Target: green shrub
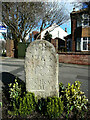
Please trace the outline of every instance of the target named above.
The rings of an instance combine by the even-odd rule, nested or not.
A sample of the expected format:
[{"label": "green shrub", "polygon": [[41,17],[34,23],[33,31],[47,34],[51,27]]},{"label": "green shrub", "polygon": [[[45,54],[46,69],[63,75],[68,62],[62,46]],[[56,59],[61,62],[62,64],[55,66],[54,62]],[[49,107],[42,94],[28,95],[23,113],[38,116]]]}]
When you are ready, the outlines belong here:
[{"label": "green shrub", "polygon": [[10,100],[11,98],[10,105],[10,109],[8,111],[9,114],[12,115],[19,116],[17,115],[24,116],[28,115],[32,113],[32,111],[34,111],[36,107],[36,103],[37,101],[34,94],[30,92],[25,93],[24,91],[23,96],[20,94],[22,94],[21,91],[21,87],[19,87],[17,80],[16,78],[15,81],[15,82],[12,86],[11,82],[9,85],[10,89],[9,94],[10,92]]},{"label": "green shrub", "polygon": [[2,102],[0,102],[0,107],[2,107]]},{"label": "green shrub", "polygon": [[62,103],[61,98],[57,97],[49,97],[45,99],[43,99],[43,98],[38,101],[38,106],[39,112],[50,118],[56,118],[60,117],[62,112],[63,112],[63,101]]},{"label": "green shrub", "polygon": [[6,53],[4,51],[2,54],[3,57],[6,57]]},{"label": "green shrub", "polygon": [[9,89],[10,97],[12,102],[19,98],[21,95],[21,86],[19,86],[17,79],[16,77],[14,85],[13,83],[11,83],[9,85]]},{"label": "green shrub", "polygon": [[66,113],[66,114],[67,119],[72,111],[75,116],[80,115],[78,116],[82,118],[84,113],[87,109],[87,105],[88,99],[85,98],[87,97],[83,94],[85,93],[80,90],[81,83],[79,81],[75,81],[75,83],[71,85],[70,84],[69,82],[68,84],[65,88],[61,82],[59,85],[59,89],[60,97],[64,102],[64,110]]},{"label": "green shrub", "polygon": [[20,98],[19,112],[19,115],[22,115],[20,116],[24,115],[28,115],[32,113],[32,111],[35,111],[36,107],[36,99],[34,94],[29,92],[27,93],[26,94],[23,98]]}]

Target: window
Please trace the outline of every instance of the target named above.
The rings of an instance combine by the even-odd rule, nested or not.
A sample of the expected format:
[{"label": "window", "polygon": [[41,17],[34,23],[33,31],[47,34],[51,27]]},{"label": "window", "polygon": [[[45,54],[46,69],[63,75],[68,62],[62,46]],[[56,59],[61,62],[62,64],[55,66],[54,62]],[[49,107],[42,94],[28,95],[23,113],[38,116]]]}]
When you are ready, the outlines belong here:
[{"label": "window", "polygon": [[72,42],[71,38],[68,38],[67,41],[67,51],[72,51]]},{"label": "window", "polygon": [[90,36],[88,39],[88,49],[90,52]]},{"label": "window", "polygon": [[84,26],[90,26],[90,15],[86,14],[81,14],[83,15],[78,15],[77,18],[77,27]]},{"label": "window", "polygon": [[83,42],[83,50],[87,50],[87,42]]},{"label": "window", "polygon": [[82,25],[82,15],[78,15],[77,18],[77,27],[83,26]]},{"label": "window", "polygon": [[81,51],[81,39],[79,38],[77,38],[76,43],[76,49],[77,51]]},{"label": "window", "polygon": [[82,15],[84,19],[87,19],[88,18],[88,14],[84,14]]},{"label": "window", "polygon": [[83,14],[82,17],[82,26],[90,26],[90,15],[86,14]]},{"label": "window", "polygon": [[88,37],[89,42],[90,41],[90,37]]},{"label": "window", "polygon": [[78,19],[77,22],[77,27],[83,26],[82,25],[81,20]]},{"label": "window", "polygon": [[85,19],[83,24],[85,25],[83,26],[87,26],[88,24],[88,19]]},{"label": "window", "polygon": [[87,37],[83,37],[83,41],[87,40]]},{"label": "window", "polygon": [[84,37],[82,38],[81,39],[81,49],[82,51],[86,51],[90,50],[90,37]]}]

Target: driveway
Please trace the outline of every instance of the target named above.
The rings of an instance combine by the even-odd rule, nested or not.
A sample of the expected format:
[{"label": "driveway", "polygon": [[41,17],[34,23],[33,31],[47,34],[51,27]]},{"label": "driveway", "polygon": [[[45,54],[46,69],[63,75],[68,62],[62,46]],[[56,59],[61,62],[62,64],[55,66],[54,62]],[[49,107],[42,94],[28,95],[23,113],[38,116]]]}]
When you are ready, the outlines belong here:
[{"label": "driveway", "polygon": [[[73,83],[74,83],[74,81],[78,80],[82,83],[81,87],[82,91],[84,91],[86,96],[90,99],[90,95],[88,95],[89,91],[89,77],[90,79],[89,73],[88,75],[90,69],[89,67],[85,65],[81,65],[69,64],[60,63],[59,66],[59,82],[61,82],[65,84],[65,86],[68,82]],[[20,79],[21,80],[25,82],[25,78],[24,65],[24,59],[19,59],[11,58],[5,57],[7,58],[2,57],[4,58],[0,58],[0,80],[1,78],[0,83],[0,89],[1,91],[1,87],[5,81],[15,78],[15,76],[19,77]],[[1,73],[2,71],[2,75]],[[1,81],[2,79],[2,83]]]}]

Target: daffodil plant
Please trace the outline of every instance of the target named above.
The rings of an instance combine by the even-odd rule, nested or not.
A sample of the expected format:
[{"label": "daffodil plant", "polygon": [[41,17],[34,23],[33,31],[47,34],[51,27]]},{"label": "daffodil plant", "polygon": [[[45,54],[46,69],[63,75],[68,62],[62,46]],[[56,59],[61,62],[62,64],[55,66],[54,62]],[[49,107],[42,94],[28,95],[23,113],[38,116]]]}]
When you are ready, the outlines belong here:
[{"label": "daffodil plant", "polygon": [[64,86],[61,82],[59,85],[60,91],[60,96],[61,98],[64,102],[64,107],[66,112],[66,116],[68,119],[68,117],[72,111],[75,116],[79,113],[81,116],[82,117],[84,113],[84,111],[88,110],[87,109],[87,106],[88,100],[84,94],[85,93],[80,90],[81,83],[79,81],[75,81],[74,84],[71,85],[69,82],[68,84],[65,88]]}]

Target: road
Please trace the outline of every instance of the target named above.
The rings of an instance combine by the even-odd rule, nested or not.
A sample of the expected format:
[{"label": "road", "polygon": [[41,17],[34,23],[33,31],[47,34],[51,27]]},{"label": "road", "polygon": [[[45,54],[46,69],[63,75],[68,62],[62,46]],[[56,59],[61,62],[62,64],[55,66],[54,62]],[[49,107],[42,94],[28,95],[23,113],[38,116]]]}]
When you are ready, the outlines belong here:
[{"label": "road", "polygon": [[[89,73],[88,75],[90,69],[89,67],[85,65],[81,65],[69,64],[60,63],[59,66],[59,83],[61,82],[65,84],[66,85],[69,81],[71,84],[75,82],[74,81],[78,80],[82,83],[81,88],[82,91],[84,91],[86,96],[90,99],[90,96],[88,95],[89,91],[88,92],[89,88],[89,77],[90,79]],[[2,77],[2,81],[0,81],[0,89],[1,91],[1,86],[3,85],[5,81],[9,80],[14,77],[16,76],[20,78],[20,80],[24,81],[25,83],[25,79],[24,64],[24,59],[19,59],[11,58],[5,57],[7,58],[2,57],[4,58],[0,58],[0,77]],[[1,73],[2,71],[2,75]]]}]

